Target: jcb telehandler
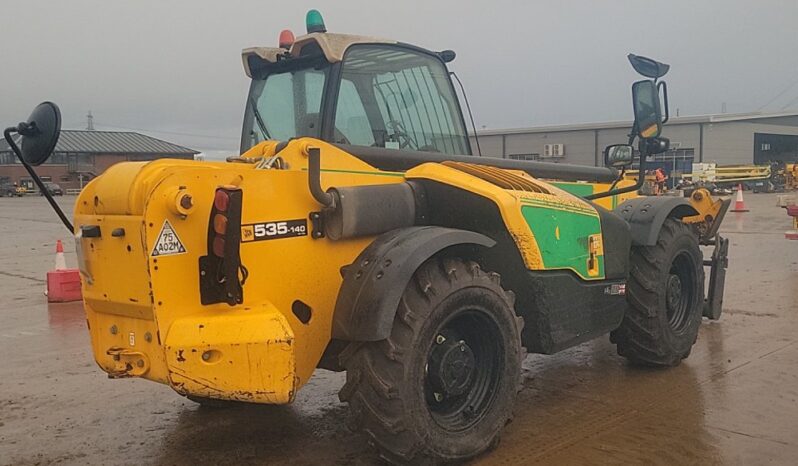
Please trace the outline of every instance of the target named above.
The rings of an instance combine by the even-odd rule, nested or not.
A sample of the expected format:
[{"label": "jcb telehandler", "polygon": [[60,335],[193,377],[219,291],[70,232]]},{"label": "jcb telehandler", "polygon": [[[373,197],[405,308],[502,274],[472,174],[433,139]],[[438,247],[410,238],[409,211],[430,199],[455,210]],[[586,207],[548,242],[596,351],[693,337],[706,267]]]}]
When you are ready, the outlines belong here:
[{"label": "jcb telehandler", "polygon": [[[630,62],[646,78],[632,85],[635,122],[627,144],[609,146],[605,152],[606,168],[473,157],[462,113],[446,65],[456,57],[452,51],[435,52],[391,40],[327,33],[318,11],[308,13],[308,34],[297,38],[284,30],[278,47],[244,49],[243,65],[252,81],[245,109],[240,155],[223,162],[168,161],[118,163],[91,182],[77,198],[73,224],[53,205],[76,239],[88,323],[95,360],[112,378],[138,377],[160,382],[202,404],[224,401],[289,404],[318,367],[347,373],[339,398],[349,404],[353,420],[392,462],[467,459],[492,447],[510,417],[526,352],[551,354],[609,333],[618,353],[638,365],[673,366],[689,355],[703,317],[720,317],[728,244],[716,233],[729,202],[715,201],[704,189],[686,197],[637,197],[641,182],[622,180],[622,169],[633,164],[635,139],[639,173],[645,173],[647,156],[667,150],[669,141],[659,135],[667,116],[666,65],[630,54]],[[32,168],[47,159],[58,137],[60,114],[52,103],[43,103],[25,123],[6,129],[6,138],[39,184]],[[715,246],[710,259],[704,259],[700,245]],[[706,297],[704,265],[711,269]]]}]

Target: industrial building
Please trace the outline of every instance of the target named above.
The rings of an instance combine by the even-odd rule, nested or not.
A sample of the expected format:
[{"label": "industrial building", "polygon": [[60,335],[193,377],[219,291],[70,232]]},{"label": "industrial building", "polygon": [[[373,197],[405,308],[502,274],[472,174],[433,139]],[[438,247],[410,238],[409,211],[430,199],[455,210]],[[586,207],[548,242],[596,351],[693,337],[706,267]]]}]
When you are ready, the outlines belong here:
[{"label": "industrial building", "polygon": [[[671,150],[656,156],[650,167],[662,166],[671,175],[691,171],[692,162],[715,162],[719,165],[752,164],[763,164],[782,160],[788,162],[798,161],[798,112],[765,114],[761,113],[725,114],[678,117],[672,117],[664,127],[662,135],[671,141]],[[599,166],[603,164],[603,148],[609,144],[626,143],[632,122],[623,121],[498,130],[478,130],[479,144],[483,155],[522,160],[537,160]],[[472,136],[472,147],[476,153],[476,144]]]},{"label": "industrial building", "polygon": [[[200,152],[135,132],[80,130],[63,130],[52,155],[37,171],[43,180],[57,183],[64,189],[78,189],[112,165],[122,161],[146,161],[164,158],[193,159]],[[25,169],[17,159],[4,140],[0,140],[0,181],[20,184],[31,190],[36,190],[35,185]]]}]

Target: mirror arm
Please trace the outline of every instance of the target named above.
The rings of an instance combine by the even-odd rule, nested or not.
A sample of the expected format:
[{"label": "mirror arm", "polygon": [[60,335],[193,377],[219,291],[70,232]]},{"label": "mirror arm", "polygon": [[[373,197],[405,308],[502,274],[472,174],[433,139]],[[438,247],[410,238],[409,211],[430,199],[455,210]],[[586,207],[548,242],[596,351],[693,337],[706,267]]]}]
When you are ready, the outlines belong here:
[{"label": "mirror arm", "polygon": [[661,124],[665,125],[669,119],[669,108],[668,99],[667,86],[665,81],[661,81],[657,83],[657,87],[662,88],[664,103],[665,116]]},{"label": "mirror arm", "polygon": [[[613,183],[608,191],[593,194],[588,196],[584,196],[585,199],[592,200],[635,191],[640,190],[645,182],[645,171],[646,159],[648,155],[648,151],[646,147],[645,140],[641,139],[639,144],[640,158],[637,182],[633,185],[618,189],[613,189],[615,185],[619,182],[625,171],[625,169],[622,171],[618,179]],[[634,141],[634,136],[630,135],[630,142]]]},{"label": "mirror arm", "polygon": [[42,181],[31,166],[22,158],[21,153],[15,141],[10,137],[13,132],[21,133],[27,130],[20,131],[22,123],[19,127],[10,127],[5,129],[4,134],[4,138],[36,184],[39,188],[41,192],[46,198],[61,220],[64,225],[70,232],[74,236],[74,227],[61,208],[56,202]]},{"label": "mirror arm", "polygon": [[632,145],[638,133],[637,127],[637,123],[636,119],[633,123],[631,131],[628,135],[628,140],[627,144]]},{"label": "mirror arm", "polygon": [[30,124],[26,122],[20,122],[17,127],[13,128],[8,128],[14,131],[23,136],[29,136],[33,135],[38,134],[38,128],[34,121]]},{"label": "mirror arm", "polygon": [[625,165],[621,170],[617,179],[613,182],[608,191],[610,191],[614,190],[616,186],[623,178],[625,174],[626,169]]},{"label": "mirror arm", "polygon": [[[643,185],[645,180],[645,176],[640,176],[639,174],[637,182],[635,185],[613,190],[611,189],[605,192],[600,193],[596,193],[588,196],[584,196],[585,199],[590,200],[626,193],[639,190]],[[640,173],[643,173],[642,168]]]}]

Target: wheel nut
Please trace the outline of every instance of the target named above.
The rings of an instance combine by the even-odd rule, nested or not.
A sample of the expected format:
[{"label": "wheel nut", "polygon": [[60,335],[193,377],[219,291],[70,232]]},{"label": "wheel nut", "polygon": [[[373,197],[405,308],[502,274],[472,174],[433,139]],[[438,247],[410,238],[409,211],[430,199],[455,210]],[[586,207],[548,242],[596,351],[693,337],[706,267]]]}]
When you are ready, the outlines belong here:
[{"label": "wheel nut", "polygon": [[137,362],[137,366],[140,368],[143,368],[144,366],[144,361],[141,359],[140,358]]},{"label": "wheel nut", "polygon": [[202,354],[202,358],[204,361],[208,361],[211,357],[211,352],[209,351],[207,351]]},{"label": "wheel nut", "polygon": [[445,342],[446,340],[446,338],[442,335],[437,335],[436,340],[435,340],[437,344],[441,344]]},{"label": "wheel nut", "polygon": [[461,352],[465,352],[465,342],[462,340],[461,340],[458,342],[459,346]]},{"label": "wheel nut", "polygon": [[434,395],[434,397],[437,402],[441,402],[443,399],[444,398],[442,394],[435,392]]}]

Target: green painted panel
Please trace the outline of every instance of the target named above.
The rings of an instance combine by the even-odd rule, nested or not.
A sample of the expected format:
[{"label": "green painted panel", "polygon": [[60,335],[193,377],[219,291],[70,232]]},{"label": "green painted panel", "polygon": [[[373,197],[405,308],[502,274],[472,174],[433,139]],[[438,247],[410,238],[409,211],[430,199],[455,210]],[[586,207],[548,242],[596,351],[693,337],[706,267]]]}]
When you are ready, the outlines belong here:
[{"label": "green painted panel", "polygon": [[[535,236],[542,258],[545,269],[571,269],[584,279],[599,279],[604,278],[604,256],[598,256],[599,275],[591,277],[588,273],[588,236],[601,233],[600,218],[594,214],[586,214],[537,206],[523,205],[522,210],[522,215]],[[559,236],[557,231],[559,227]]]},{"label": "green painted panel", "polygon": [[582,197],[587,196],[593,194],[594,185],[583,183],[569,183],[560,182],[551,184],[571,194]]},{"label": "green painted panel", "polygon": [[[580,183],[573,183],[560,182],[551,184],[573,195],[584,197],[593,194],[594,186],[590,184]],[[618,195],[611,196],[611,208],[614,209],[618,204]]]}]

